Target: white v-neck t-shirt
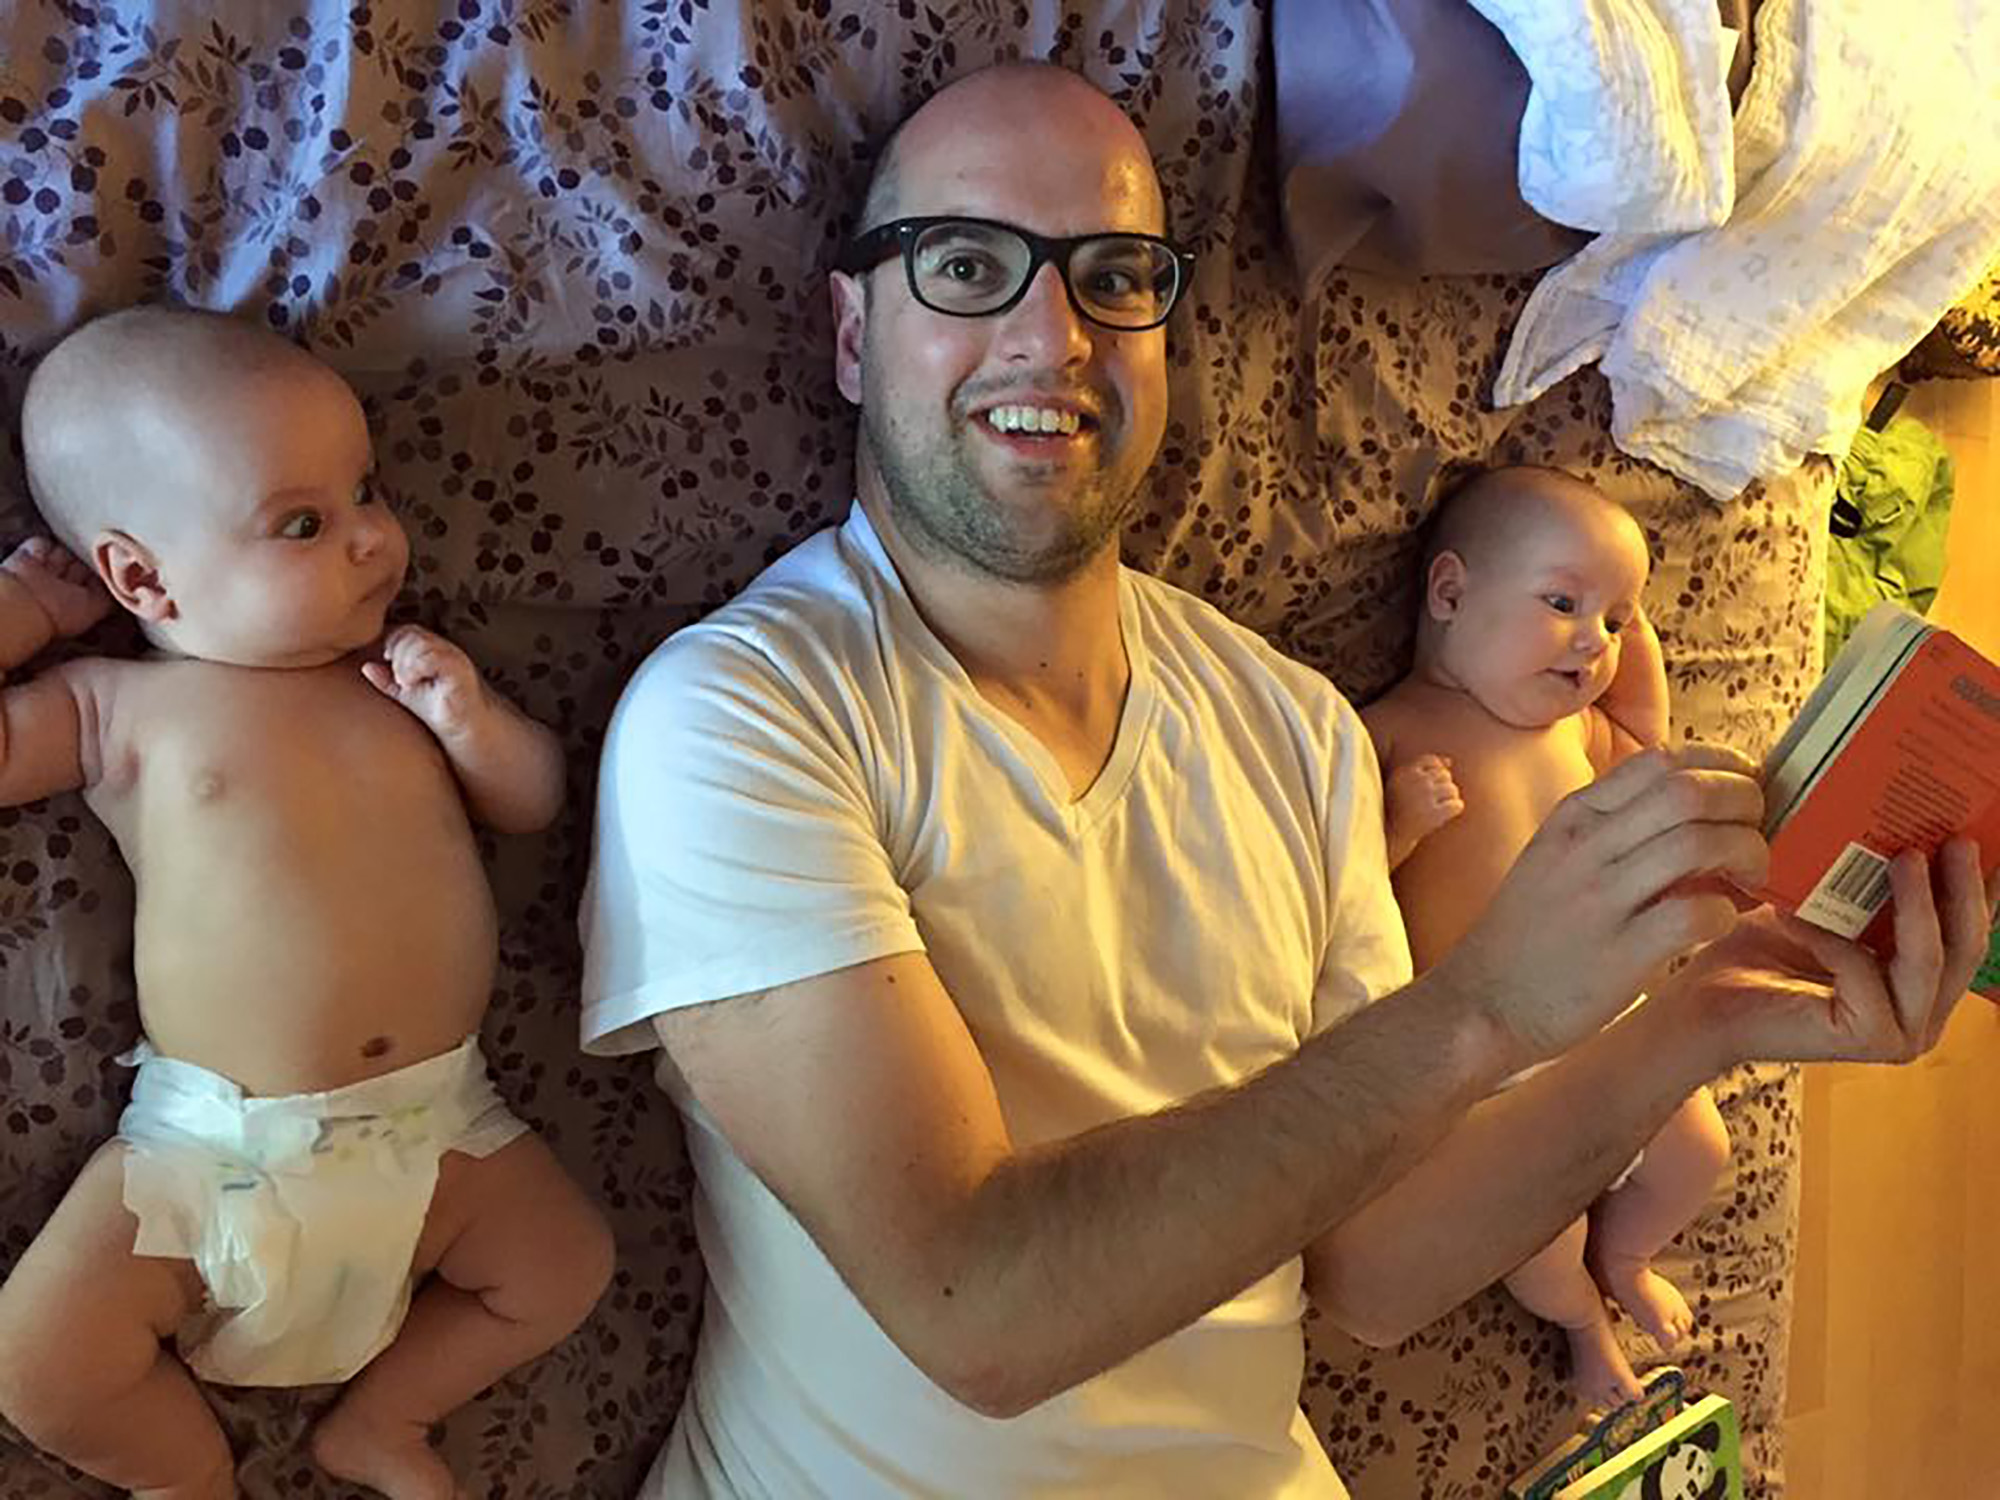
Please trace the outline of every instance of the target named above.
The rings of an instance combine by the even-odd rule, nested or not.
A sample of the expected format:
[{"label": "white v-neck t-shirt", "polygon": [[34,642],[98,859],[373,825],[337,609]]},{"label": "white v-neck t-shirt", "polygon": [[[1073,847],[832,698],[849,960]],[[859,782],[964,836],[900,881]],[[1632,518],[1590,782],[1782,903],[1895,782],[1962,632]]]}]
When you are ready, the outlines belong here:
[{"label": "white v-neck t-shirt", "polygon": [[[1043,744],[988,702],[918,615],[860,505],[842,526],[807,539],[732,602],[659,646],[629,683],[606,735],[584,930],[583,1044],[599,1054],[655,1047],[651,1018],[669,1009],[750,994],[899,952],[925,952],[978,1044],[1015,1144],[1032,1147],[1245,1079],[1410,976],[1410,955],[1385,864],[1380,774],[1360,719],[1332,685],[1187,593],[1121,568],[1120,621],[1132,678],[1111,756],[1080,800]],[[1178,1333],[1014,1420],[981,1417],[936,1387],[881,1331],[807,1235],[690,1098],[678,1097],[697,1178],[696,1225],[711,1284],[692,1384],[648,1496],[811,1496],[1342,1497],[1345,1493],[1300,1411],[1302,1282],[1296,1258]]]}]

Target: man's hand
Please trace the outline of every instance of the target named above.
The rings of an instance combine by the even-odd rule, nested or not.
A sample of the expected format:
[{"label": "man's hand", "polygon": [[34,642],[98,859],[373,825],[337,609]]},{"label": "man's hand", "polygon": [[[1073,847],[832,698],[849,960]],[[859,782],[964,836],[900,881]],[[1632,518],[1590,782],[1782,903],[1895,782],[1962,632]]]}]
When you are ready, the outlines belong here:
[{"label": "man's hand", "polygon": [[34,537],[18,545],[0,564],[0,573],[12,579],[47,618],[53,640],[80,635],[102,620],[113,608],[113,601],[92,570],[60,544],[48,537]]},{"label": "man's hand", "polygon": [[389,632],[382,645],[382,660],[364,662],[362,672],[372,685],[410,711],[441,740],[448,741],[464,735],[490,705],[481,675],[465,652],[444,638],[417,626],[403,624]]},{"label": "man's hand", "polygon": [[1886,962],[1864,947],[1798,919],[1762,907],[1694,957],[1670,982],[1673,991],[1702,1007],[1720,1047],[1716,1071],[1746,1061],[1910,1061],[1934,1048],[1984,956],[2000,890],[2000,871],[1982,888],[1977,847],[1960,837],[1946,844],[1931,867],[1914,851],[1906,851],[1890,863],[1895,952]]},{"label": "man's hand", "polygon": [[1770,852],[1760,832],[1763,802],[1751,761],[1718,746],[1638,754],[1561,802],[1520,855],[1483,914],[1434,970],[1487,1008],[1516,1069],[1564,1050],[1596,1032],[1622,1010],[1668,960],[1698,943],[1719,937],[1735,925],[1737,911],[1728,897],[1696,877],[1721,873],[1753,888],[1764,876]]}]

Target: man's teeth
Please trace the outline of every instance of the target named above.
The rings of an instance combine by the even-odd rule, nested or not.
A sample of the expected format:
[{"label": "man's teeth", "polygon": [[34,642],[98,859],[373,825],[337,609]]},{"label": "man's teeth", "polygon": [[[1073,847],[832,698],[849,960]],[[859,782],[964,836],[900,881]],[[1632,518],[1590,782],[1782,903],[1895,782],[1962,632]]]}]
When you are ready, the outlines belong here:
[{"label": "man's teeth", "polygon": [[987,414],[988,423],[997,431],[1073,435],[1080,429],[1080,418],[1075,412],[1056,409],[1017,405],[993,407]]}]

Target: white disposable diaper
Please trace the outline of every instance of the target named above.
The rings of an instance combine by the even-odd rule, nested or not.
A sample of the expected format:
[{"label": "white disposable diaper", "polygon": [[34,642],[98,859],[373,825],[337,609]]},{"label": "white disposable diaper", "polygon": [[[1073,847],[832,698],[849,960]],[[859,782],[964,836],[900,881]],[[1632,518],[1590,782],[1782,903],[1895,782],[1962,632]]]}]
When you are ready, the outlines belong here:
[{"label": "white disposable diaper", "polygon": [[120,1121],[118,1136],[128,1144],[123,1200],[138,1220],[135,1254],[191,1259],[208,1290],[209,1306],[178,1333],[180,1353],[194,1372],[212,1383],[285,1387],[343,1381],[392,1341],[409,1307],[412,1259],[446,1150],[487,1157],[526,1131],[493,1089],[475,1036],[452,1051],[377,1078],[330,1092],[274,1097],[247,1096],[233,1081],[188,1062],[162,1057],[143,1042],[123,1060],[138,1064],[131,1100]]},{"label": "white disposable diaper", "polygon": [[[1551,1058],[1534,1064],[1504,1079],[1495,1090],[1496,1094],[1511,1089],[1553,1066],[1558,1059]],[[1633,1177],[1646,1158],[1643,1146],[1639,1152],[1601,1192],[1609,1193],[1624,1187]],[[1630,1014],[1646,1001],[1647,996],[1642,993],[1615,1018],[1612,1024]]]}]

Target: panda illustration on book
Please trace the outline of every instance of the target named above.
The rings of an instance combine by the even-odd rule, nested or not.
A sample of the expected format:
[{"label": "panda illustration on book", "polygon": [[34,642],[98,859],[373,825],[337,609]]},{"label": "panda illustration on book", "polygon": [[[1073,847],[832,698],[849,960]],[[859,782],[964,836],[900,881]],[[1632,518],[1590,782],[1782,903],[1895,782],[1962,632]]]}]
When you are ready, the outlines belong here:
[{"label": "panda illustration on book", "polygon": [[1729,1474],[1715,1462],[1722,1442],[1721,1424],[1710,1421],[1690,1434],[1619,1491],[1613,1500],[1726,1500]]}]

